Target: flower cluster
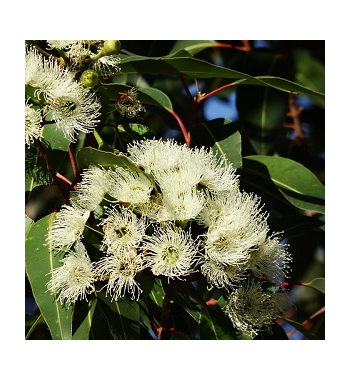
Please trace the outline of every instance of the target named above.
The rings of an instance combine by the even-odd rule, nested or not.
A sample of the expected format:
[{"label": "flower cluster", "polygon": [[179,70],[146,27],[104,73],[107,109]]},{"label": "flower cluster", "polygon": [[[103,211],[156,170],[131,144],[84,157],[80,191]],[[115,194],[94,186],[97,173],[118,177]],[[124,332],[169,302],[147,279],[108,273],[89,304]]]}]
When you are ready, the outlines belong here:
[{"label": "flower cluster", "polygon": [[[120,40],[48,40],[43,42],[46,46],[46,51],[36,45],[27,45],[25,53],[25,83],[26,89],[25,112],[25,142],[28,149],[33,142],[41,137],[44,124],[49,129],[54,122],[56,128],[71,142],[75,142],[77,132],[89,133],[93,131],[100,122],[101,111],[102,105],[97,94],[97,85],[100,81],[100,77],[120,72],[120,59],[118,55],[121,49]],[[131,90],[126,98],[121,95],[116,108],[124,116],[138,116],[144,109],[141,102],[137,100],[136,89]]]},{"label": "flower cluster", "polygon": [[101,106],[94,93],[93,93],[80,82],[75,80],[73,72],[67,68],[60,65],[58,60],[51,58],[47,59],[34,48],[30,47],[26,50],[25,63],[25,83],[32,91],[34,95],[31,100],[35,99],[36,105],[32,106],[29,102],[29,97],[26,101],[26,110],[25,114],[26,120],[25,139],[28,146],[35,139],[39,137],[44,119],[48,121],[54,121],[56,125],[71,142],[75,142],[75,134],[79,131],[87,133],[91,132],[96,126],[99,120]]},{"label": "flower cluster", "polygon": [[[58,212],[48,235],[48,242],[56,251],[66,253],[62,270],[55,269],[48,286],[51,291],[69,303],[73,303],[95,288],[95,282],[106,283],[103,287],[113,300],[128,296],[137,300],[143,292],[136,276],[144,270],[158,277],[184,280],[194,274],[206,279],[209,287],[221,289],[228,297],[224,310],[236,328],[253,337],[261,329],[268,327],[281,314],[288,304],[287,293],[282,289],[271,287],[287,276],[291,259],[286,246],[281,244],[279,234],[271,233],[267,221],[267,217],[259,198],[240,189],[239,178],[231,164],[222,157],[218,157],[212,150],[203,148],[190,148],[170,140],[143,140],[128,145],[127,156],[123,156],[123,166],[111,165],[107,167],[92,165],[84,171],[70,205],[65,206]],[[88,266],[84,255],[80,268],[74,255],[74,261],[68,259],[73,255],[71,249],[83,251],[84,230],[91,228],[100,234],[100,256]],[[66,289],[71,282],[72,292]]]}]

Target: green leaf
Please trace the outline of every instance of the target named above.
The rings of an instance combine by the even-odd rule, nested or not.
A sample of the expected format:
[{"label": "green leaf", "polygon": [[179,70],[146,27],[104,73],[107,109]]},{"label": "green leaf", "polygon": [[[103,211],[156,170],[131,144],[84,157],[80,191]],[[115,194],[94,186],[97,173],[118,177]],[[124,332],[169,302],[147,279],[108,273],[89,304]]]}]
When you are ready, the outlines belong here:
[{"label": "green leaf", "polygon": [[94,298],[88,303],[84,303],[84,307],[86,307],[84,313],[85,318],[84,319],[81,323],[78,328],[75,332],[72,338],[74,340],[89,340],[91,332],[92,322],[95,310],[97,300],[98,299]]},{"label": "green leaf", "polygon": [[324,94],[318,92],[286,79],[272,76],[258,76],[254,77],[247,74],[223,67],[211,64],[205,61],[190,57],[160,57],[154,58],[133,55],[122,58],[121,71],[125,74],[141,74],[170,75],[177,75],[182,74],[194,79],[207,78],[221,78],[234,80],[234,84],[240,84],[266,86],[270,86],[283,91],[299,94],[309,95],[319,99],[324,100]]},{"label": "green leaf", "polygon": [[[308,50],[304,49],[298,49],[293,52],[294,63],[295,65],[295,76],[296,82],[302,85],[319,92],[325,92],[325,65],[311,54]],[[317,104],[322,107],[325,107],[325,103],[324,99],[316,98]]]},{"label": "green leaf", "polygon": [[79,169],[87,168],[91,165],[99,165],[105,168],[108,168],[116,166],[120,166],[130,170],[135,171],[142,173],[127,157],[121,154],[117,154],[110,152],[103,151],[93,148],[89,147],[85,147],[78,151],[77,156],[77,162],[79,166]]},{"label": "green leaf", "polygon": [[[325,214],[325,187],[312,172],[301,164],[293,160],[281,157],[273,156],[254,155],[252,156],[247,156],[243,158],[243,165],[248,172],[256,177],[256,183],[260,184],[261,179],[271,179],[278,189],[291,204],[300,209],[317,212]],[[256,163],[260,164],[257,167]]]},{"label": "green leaf", "polygon": [[127,144],[133,142],[137,140],[148,139],[153,139],[156,135],[149,127],[141,124],[135,123],[124,123],[117,126],[117,131],[119,140],[119,144],[121,144],[124,151],[127,149]]},{"label": "green leaf", "polygon": [[162,307],[165,294],[164,289],[163,287],[160,279],[156,278],[154,281],[153,287],[149,294],[150,297],[153,302],[160,307]]},{"label": "green leaf", "polygon": [[324,294],[325,294],[325,278],[316,278],[311,281],[307,283],[303,283],[304,286],[307,286],[319,291]]},{"label": "green leaf", "polygon": [[41,185],[46,185],[51,183],[52,179],[43,159],[41,158],[39,149],[34,146],[25,149],[25,192],[31,192],[36,186]]},{"label": "green leaf", "polygon": [[292,320],[286,318],[282,318],[282,319],[290,324],[300,332],[307,338],[310,340],[320,340],[316,335],[306,329],[302,324]]},{"label": "green leaf", "polygon": [[25,237],[26,237],[31,228],[34,223],[34,221],[26,215],[25,216]]},{"label": "green leaf", "polygon": [[221,156],[222,156],[229,160],[235,168],[239,168],[242,166],[241,147],[241,136],[237,129],[236,125],[230,120],[222,118],[218,118],[204,123],[201,123],[193,127],[190,131],[191,139],[194,146],[202,147],[200,146],[210,147]]},{"label": "green leaf", "polygon": [[212,48],[221,45],[216,42],[217,41],[209,40],[178,40],[174,45],[169,54],[170,55],[174,54],[182,50],[186,51],[192,56],[208,48]]},{"label": "green leaf", "polygon": [[217,306],[210,306],[212,307],[203,308],[200,317],[199,328],[200,326],[200,336],[201,340],[232,340],[237,339],[236,334],[231,321],[227,315]]},{"label": "green leaf", "polygon": [[54,268],[61,266],[59,257],[53,251],[50,245],[46,245],[47,230],[51,227],[55,214],[53,213],[34,223],[26,238],[25,251],[25,263],[26,271],[33,293],[36,302],[49,328],[53,339],[64,339],[62,340],[72,339],[72,320],[73,308],[64,306],[59,302],[47,290],[46,284],[50,279],[50,275]]},{"label": "green leaf", "polygon": [[[275,143],[278,132],[283,126],[288,108],[288,94],[271,87],[259,87],[253,90],[249,87],[240,85],[237,89],[237,98],[236,103],[241,122],[243,122],[251,143],[256,152],[264,155],[268,154]],[[247,54],[244,61],[244,70],[252,75],[260,73],[264,73],[285,78],[289,76],[287,61],[282,55],[262,52],[253,52]]]},{"label": "green leaf", "polygon": [[140,318],[139,306],[136,301],[127,300],[123,298],[112,302],[105,294],[100,292],[97,296],[99,300],[99,304],[102,310],[112,335],[115,340],[135,340],[140,338],[140,324],[139,322]]},{"label": "green leaf", "polygon": [[42,130],[41,138],[46,141],[45,142],[49,144],[50,148],[53,150],[58,150],[65,151],[67,152],[69,147],[71,143],[69,139],[65,137],[63,132],[62,129],[58,128],[56,124],[45,124]]}]

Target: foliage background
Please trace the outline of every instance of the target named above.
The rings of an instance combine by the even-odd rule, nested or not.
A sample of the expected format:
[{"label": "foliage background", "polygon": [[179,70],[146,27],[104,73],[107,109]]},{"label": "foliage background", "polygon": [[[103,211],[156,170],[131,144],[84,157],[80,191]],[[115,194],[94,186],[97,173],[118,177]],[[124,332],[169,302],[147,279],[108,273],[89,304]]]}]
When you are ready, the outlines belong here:
[{"label": "foliage background", "polygon": [[[292,282],[309,282],[316,278],[324,278],[324,225],[322,201],[322,190],[318,192],[319,186],[313,182],[311,172],[324,184],[325,132],[324,98],[312,94],[325,92],[325,41],[267,40],[218,40],[214,41],[162,40],[121,40],[122,74],[104,80],[104,85],[112,95],[134,86],[139,90],[139,98],[145,105],[147,110],[141,118],[125,119],[106,118],[106,127],[99,131],[103,142],[98,145],[91,133],[87,135],[84,145],[106,150],[114,148],[124,151],[127,143],[140,136],[173,137],[179,141],[185,142],[175,116],[177,114],[190,132],[193,144],[209,146],[228,155],[241,176],[241,187],[247,191],[253,191],[261,197],[270,215],[269,222],[272,231],[284,231],[293,256],[292,273]],[[311,288],[294,286],[291,293],[294,306],[285,317],[300,323],[304,322],[309,331],[320,339],[324,339],[324,294]],[[36,221],[52,212],[62,204],[62,197],[55,186],[39,186],[33,188],[31,184],[27,194],[26,213],[32,220]],[[252,84],[239,84],[232,87],[232,73],[225,69],[236,70],[244,75],[258,76],[272,86],[259,86],[247,77]],[[37,317],[38,312],[27,283],[27,330]],[[51,160],[59,160],[60,173],[69,178],[73,177],[68,156],[53,156]],[[304,339],[303,333],[284,322],[279,322],[291,339]],[[44,325],[39,325],[29,339],[43,339],[48,333]],[[300,90],[292,83],[301,84],[300,95],[290,94],[274,87]],[[199,95],[211,94],[209,98],[199,104],[190,100]],[[82,146],[83,140],[78,141],[74,146],[76,154]],[[57,145],[56,149],[66,151],[65,147],[59,146],[61,141],[51,140]],[[286,336],[277,330],[272,338]],[[261,333],[257,339],[269,339],[268,335]],[[301,191],[301,198],[294,193],[293,187]],[[174,67],[183,75],[175,75]],[[282,82],[276,82],[275,77],[283,78]],[[212,95],[218,87],[223,90]],[[290,159],[284,161],[276,157]],[[164,57],[159,59],[147,57]]]},{"label": "foliage background", "polygon": [[[328,322],[337,326],[338,310],[342,311],[341,316],[346,316],[350,308],[344,303],[344,295],[348,258],[336,253],[343,253],[343,240],[347,233],[346,224],[338,224],[348,206],[338,194],[337,187],[341,185],[346,166],[338,163],[346,163],[348,129],[341,128],[346,120],[347,100],[343,75],[347,71],[348,55],[345,42],[341,37],[347,34],[347,13],[340,5],[295,1],[287,9],[275,0],[262,3],[256,2],[253,9],[247,10],[247,5],[238,3],[231,12],[222,12],[222,8],[201,7],[195,2],[171,9],[171,13],[157,2],[135,2],[136,12],[131,12],[127,4],[116,5],[106,2],[104,7],[115,11],[118,27],[108,17],[93,24],[112,38],[116,30],[120,39],[139,39],[141,33],[135,26],[142,26],[143,38],[158,39],[162,30],[162,38],[188,38],[197,39],[214,37],[228,38],[233,33],[240,38],[291,39],[310,40],[327,39],[327,89],[331,95],[327,102],[327,122],[336,128],[327,128],[328,176],[327,198],[328,216],[331,222],[328,226],[327,244],[341,261],[327,261],[328,285]],[[286,380],[295,380],[297,370],[306,378],[316,378],[327,375],[343,377],[346,367],[346,351],[338,350],[344,336],[331,329],[327,331],[327,342],[293,341],[293,351],[286,347],[292,342],[279,342],[278,351],[274,342],[256,341],[253,347],[244,341],[238,342],[239,348],[231,346],[233,342],[187,343],[186,348],[179,342],[173,342],[171,348],[166,346],[170,342],[162,342],[162,347],[169,350],[156,351],[157,361],[154,354],[156,350],[150,351],[139,342],[142,354],[137,360],[138,369],[135,369],[135,360],[129,356],[134,349],[132,343],[125,343],[120,347],[104,346],[104,362],[115,361],[116,356],[125,367],[132,366],[134,374],[142,376],[151,368],[168,375],[168,379],[178,379],[179,373],[208,379],[226,377],[232,373],[223,364],[231,363],[233,356],[237,365],[233,373],[246,377],[247,369],[251,377],[257,377],[261,380],[270,379],[272,373]],[[98,377],[102,374],[99,366],[83,369],[77,363],[86,359],[86,351],[76,342],[74,348],[67,348],[67,342],[55,342],[29,341],[23,342],[23,302],[15,296],[23,294],[24,282],[22,276],[19,283],[13,281],[13,274],[8,269],[16,266],[24,271],[24,244],[15,250],[17,255],[8,255],[13,252],[13,240],[5,240],[3,263],[1,270],[3,285],[12,285],[14,296],[9,302],[13,313],[10,324],[7,313],[1,315],[2,326],[11,328],[4,330],[2,344],[5,348],[3,372],[23,376],[23,370],[36,368],[35,379],[47,380],[47,368],[36,366],[39,355],[42,364],[52,364],[51,344],[63,345],[67,357],[72,356],[75,360],[64,364],[65,371],[72,375]],[[91,25],[84,17],[76,20],[82,6],[78,3],[69,3],[70,13],[67,14],[67,2],[63,2],[61,7],[39,0],[34,10],[31,3],[7,5],[3,12],[29,20],[44,20],[54,12],[58,20],[66,20],[64,38],[70,38],[72,34],[82,39]],[[3,78],[3,85],[6,91],[1,94],[1,101],[9,105],[10,112],[3,116],[4,124],[10,127],[18,147],[22,147],[23,135],[23,115],[17,111],[16,105],[10,106],[7,99],[17,100],[18,105],[22,104],[23,82],[21,76],[9,75]],[[20,201],[23,194],[23,180],[11,180],[15,202],[5,203],[3,209],[9,226],[14,227],[23,214],[23,205]],[[21,155],[14,155],[12,143],[1,151],[2,173],[9,179],[15,170],[23,171],[24,153],[20,148]],[[18,26],[19,34],[14,41],[19,48],[11,51],[12,72],[23,70],[22,41],[28,37],[28,22]],[[179,351],[183,354],[181,362],[177,362],[177,372],[169,371],[169,356],[172,360]],[[1,191],[2,200],[7,200],[9,196],[9,186],[2,186]],[[8,68],[7,60],[1,60],[1,67],[7,74]],[[23,368],[18,366],[18,352],[22,355]],[[336,20],[337,28],[330,26],[329,20]],[[145,18],[154,21],[145,27]],[[159,9],[159,17],[154,16],[154,8]],[[12,355],[15,341],[17,357]],[[12,165],[8,165],[8,157],[13,158]],[[209,366],[206,360],[210,354]]]}]

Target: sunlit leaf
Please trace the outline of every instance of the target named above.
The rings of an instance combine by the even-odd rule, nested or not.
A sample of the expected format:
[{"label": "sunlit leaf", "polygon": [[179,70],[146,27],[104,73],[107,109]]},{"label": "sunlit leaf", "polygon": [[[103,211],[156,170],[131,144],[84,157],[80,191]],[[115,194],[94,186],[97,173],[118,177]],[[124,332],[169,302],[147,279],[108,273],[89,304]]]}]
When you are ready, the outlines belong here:
[{"label": "sunlit leaf", "polygon": [[185,50],[186,51],[192,56],[208,48],[210,48],[215,47],[219,45],[216,41],[210,40],[178,40],[174,45],[169,54],[171,55],[181,50]]},{"label": "sunlit leaf", "polygon": [[190,131],[192,142],[192,146],[196,146],[201,147],[201,146],[210,147],[219,155],[228,159],[235,168],[239,168],[242,166],[241,147],[241,136],[233,122],[227,119],[219,118],[203,123],[201,123],[193,127]]},{"label": "sunlit leaf", "polygon": [[258,76],[254,77],[247,74],[223,67],[211,64],[205,61],[190,57],[162,57],[152,58],[132,55],[122,58],[121,71],[125,74],[144,74],[146,73],[160,75],[177,75],[182,74],[194,79],[207,78],[217,78],[232,79],[237,84],[255,85],[264,86],[270,86],[283,91],[301,94],[309,95],[317,98],[324,99],[324,94],[318,92],[286,79],[272,76]]},{"label": "sunlit leaf", "polygon": [[296,207],[305,210],[313,211],[325,214],[325,187],[311,171],[298,162],[286,158],[273,156],[253,155],[242,158],[245,170],[256,177],[257,186],[261,185],[263,187],[262,179],[271,179],[276,186],[288,201]]},{"label": "sunlit leaf", "polygon": [[72,339],[72,319],[73,307],[64,306],[52,295],[47,290],[46,284],[50,279],[50,275],[54,268],[61,266],[59,261],[61,258],[53,252],[51,246],[46,244],[47,232],[51,225],[55,214],[53,213],[37,221],[31,228],[26,238],[25,251],[25,259],[26,271],[33,293],[36,302],[49,328],[53,339]]}]

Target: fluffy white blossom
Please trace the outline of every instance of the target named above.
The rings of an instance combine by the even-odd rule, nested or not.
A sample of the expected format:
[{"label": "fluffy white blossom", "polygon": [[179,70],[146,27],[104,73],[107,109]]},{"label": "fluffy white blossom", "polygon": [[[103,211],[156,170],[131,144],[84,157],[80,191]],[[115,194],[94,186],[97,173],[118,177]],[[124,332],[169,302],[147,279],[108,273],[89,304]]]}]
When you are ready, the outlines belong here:
[{"label": "fluffy white blossom", "polygon": [[65,136],[72,142],[76,141],[75,134],[79,131],[89,133],[95,128],[99,121],[100,111],[101,105],[94,94],[80,83],[74,80],[73,73],[66,68],[61,67],[57,61],[51,58],[46,58],[39,54],[35,48],[30,48],[26,50],[25,71],[25,83],[35,89],[35,94],[44,104],[43,110],[45,117],[50,120],[54,120],[58,128],[62,130]]},{"label": "fluffy white blossom", "polygon": [[240,282],[246,278],[246,272],[242,271],[240,267],[236,266],[225,265],[225,264],[211,260],[210,258],[205,258],[201,266],[201,271],[206,277],[211,289],[213,287],[231,289]]},{"label": "fluffy white blossom", "polygon": [[30,104],[26,103],[25,106],[25,143],[27,144],[28,148],[32,142],[33,143],[35,139],[39,138],[42,126],[42,118],[41,111],[42,110],[33,108]]},{"label": "fluffy white blossom", "polygon": [[261,245],[264,240],[269,229],[266,215],[262,212],[259,197],[242,192],[230,209],[223,211],[213,224],[209,226],[206,236],[205,251],[206,255],[213,260],[228,265],[236,265],[245,267],[248,260],[250,252]]},{"label": "fluffy white blossom", "polygon": [[112,255],[104,257],[94,264],[94,272],[96,277],[101,280],[108,280],[107,286],[107,294],[111,295],[112,301],[117,300],[123,297],[127,294],[131,294],[132,299],[138,299],[142,290],[134,277],[144,268],[144,262],[142,257],[133,247],[116,253]]},{"label": "fluffy white blossom", "polygon": [[245,285],[243,285],[232,292],[227,301],[224,311],[230,318],[234,326],[239,330],[252,337],[254,337],[261,330],[268,327],[284,312],[288,305],[288,294],[283,291],[280,292],[264,291],[260,283],[250,282]]},{"label": "fluffy white blossom", "polygon": [[102,243],[102,249],[107,248],[107,254],[113,254],[124,251],[126,249],[138,247],[145,235],[147,224],[145,218],[140,218],[129,209],[127,208],[120,208],[116,206],[107,210],[107,217],[102,219],[101,223],[104,234],[104,237]]},{"label": "fluffy white blossom", "polygon": [[120,59],[117,54],[99,57],[99,54],[103,47],[103,40],[47,40],[49,47],[53,49],[63,50],[65,55],[69,59],[68,63],[73,71],[78,69],[79,65],[85,61],[90,62],[92,66],[92,68],[102,75],[114,74],[120,72]]},{"label": "fluffy white blossom", "polygon": [[81,239],[88,217],[89,219],[90,212],[76,204],[72,203],[71,205],[63,205],[60,211],[56,214],[51,227],[48,233],[48,243],[54,250],[61,251],[59,250],[66,251],[77,241]]},{"label": "fluffy white blossom", "polygon": [[101,104],[97,100],[96,96],[92,93],[80,83],[72,81],[69,88],[62,92],[58,87],[47,94],[48,112],[51,118],[55,121],[58,128],[62,130],[65,136],[72,142],[76,141],[75,134],[79,131],[86,133],[90,132],[96,127],[99,122]]},{"label": "fluffy white blossom", "polygon": [[75,44],[79,42],[79,40],[47,40],[48,45],[52,48],[50,49],[57,49],[62,50],[70,48],[73,44]]},{"label": "fluffy white blossom", "polygon": [[164,141],[163,140],[147,139],[147,140],[132,142],[134,143],[128,145],[127,151],[130,155],[130,159],[138,166],[145,170],[145,172],[151,174],[170,171],[183,166],[187,161],[189,150],[185,145],[178,144],[173,140],[169,139]]},{"label": "fluffy white blossom", "polygon": [[77,242],[73,250],[72,250],[60,261],[64,264],[57,268],[53,269],[52,273],[48,274],[51,278],[47,285],[48,290],[57,297],[57,298],[62,304],[66,302],[70,304],[83,299],[87,300],[87,295],[95,291],[94,284],[95,278],[93,268],[93,266],[84,246],[81,242]]},{"label": "fluffy white blossom", "polygon": [[109,175],[107,171],[101,167],[91,164],[89,168],[84,170],[82,174],[82,178],[81,182],[77,186],[77,197],[76,202],[84,208],[90,211],[94,211],[101,202],[109,191],[111,183]]},{"label": "fluffy white blossom", "polygon": [[150,196],[153,189],[153,185],[151,181],[141,172],[134,171],[126,169],[122,167],[115,166],[114,169],[109,169],[108,172],[111,179],[112,184],[110,188],[109,194],[121,203],[130,204],[143,204],[149,202]]},{"label": "fluffy white blossom", "polygon": [[154,275],[163,275],[172,278],[184,276],[188,275],[193,272],[193,266],[198,259],[198,245],[192,238],[189,232],[187,232],[170,224],[164,224],[157,228],[151,236],[146,236],[144,242],[143,250],[144,250],[147,267],[150,267]]},{"label": "fluffy white blossom", "polygon": [[250,252],[250,257],[248,261],[247,267],[252,270],[255,275],[259,278],[264,278],[272,282],[281,282],[286,277],[289,270],[290,270],[289,263],[291,261],[291,257],[286,245],[280,243],[280,238],[277,236],[273,236],[267,238],[258,248]]},{"label": "fluffy white blossom", "polygon": [[193,188],[187,191],[182,192],[177,190],[176,186],[175,188],[170,191],[163,190],[162,204],[163,206],[159,211],[157,217],[158,221],[186,221],[196,217],[202,209],[205,202],[204,195],[200,192]]},{"label": "fluffy white blossom", "polygon": [[51,58],[46,58],[33,47],[29,47],[26,51],[25,58],[25,83],[36,89],[36,93],[39,97],[41,93],[46,101],[48,94],[52,91],[62,94],[69,90],[73,81],[73,74],[67,69],[60,66],[58,61]]}]

